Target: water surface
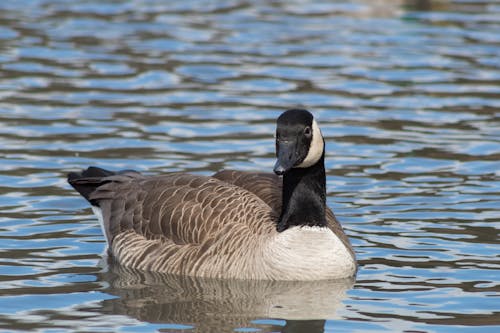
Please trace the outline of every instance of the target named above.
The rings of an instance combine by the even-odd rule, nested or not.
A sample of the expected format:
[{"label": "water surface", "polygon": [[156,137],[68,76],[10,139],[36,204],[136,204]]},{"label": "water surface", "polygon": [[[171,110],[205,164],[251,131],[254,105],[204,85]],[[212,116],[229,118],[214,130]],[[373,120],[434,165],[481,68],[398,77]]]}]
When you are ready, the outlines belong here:
[{"label": "water surface", "polygon": [[[322,3],[314,1],[82,1],[33,0],[0,2],[0,330],[107,332],[357,332],[496,332],[500,330],[500,248],[499,244],[500,196],[500,3],[492,1],[339,1]],[[138,272],[108,265],[103,255],[105,241],[88,205],[65,182],[66,173],[92,164],[111,169],[132,168],[152,174],[181,170],[207,175],[224,168],[270,171],[274,163],[274,119],[283,111],[292,107],[308,107],[317,117],[327,141],[327,199],[351,238],[361,267],[355,281],[327,281],[316,284],[203,280]]]}]

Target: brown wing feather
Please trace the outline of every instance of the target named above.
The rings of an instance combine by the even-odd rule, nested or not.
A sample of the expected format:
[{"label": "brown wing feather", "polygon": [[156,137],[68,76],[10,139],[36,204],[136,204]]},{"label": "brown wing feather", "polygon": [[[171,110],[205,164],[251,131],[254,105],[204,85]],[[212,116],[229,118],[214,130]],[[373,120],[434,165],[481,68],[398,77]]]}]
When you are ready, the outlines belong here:
[{"label": "brown wing feather", "polygon": [[257,226],[248,210],[249,206],[254,206],[263,211],[270,210],[267,206],[259,197],[244,189],[210,177],[173,173],[171,174],[147,178],[136,174],[132,175],[122,175],[109,177],[110,182],[101,186],[91,195],[91,199],[99,201],[107,226],[112,236],[127,230],[133,230],[137,233],[146,237],[155,239],[164,237],[173,241],[177,244],[198,244],[223,227],[221,222],[232,223],[242,223],[254,230]]},{"label": "brown wing feather", "polygon": [[211,176],[227,183],[235,185],[253,193],[263,200],[267,204],[278,214],[281,212],[282,190],[282,179],[275,174],[250,172],[231,170],[223,170]]},{"label": "brown wing feather", "polygon": [[237,275],[244,269],[245,262],[237,259],[244,256],[241,252],[256,248],[256,235],[271,235],[276,232],[275,227],[278,217],[274,211],[256,195],[242,188],[210,177],[174,173],[167,175],[152,177],[146,177],[136,174],[130,174],[108,177],[110,182],[101,186],[91,195],[91,199],[97,201],[101,207],[112,254],[124,265],[142,269],[190,275],[195,274],[215,277]]}]

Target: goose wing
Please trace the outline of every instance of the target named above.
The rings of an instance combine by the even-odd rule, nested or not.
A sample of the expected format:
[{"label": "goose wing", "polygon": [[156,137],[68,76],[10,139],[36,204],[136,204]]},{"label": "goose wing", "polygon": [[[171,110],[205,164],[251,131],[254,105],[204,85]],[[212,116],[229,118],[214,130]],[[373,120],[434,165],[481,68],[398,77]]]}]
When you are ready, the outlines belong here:
[{"label": "goose wing", "polygon": [[[273,224],[275,218],[268,206],[257,196],[243,188],[226,183],[214,178],[188,174],[174,173],[160,176],[148,177],[136,173],[132,174],[115,175],[104,179],[104,184],[100,186],[90,195],[90,199],[98,203],[102,211],[106,228],[112,238],[122,231],[133,230],[144,237],[153,239],[166,238],[171,240],[178,244],[186,244],[199,243],[218,232],[228,224],[239,224],[258,233],[261,223]],[[261,216],[265,214],[268,218],[262,220]]]},{"label": "goose wing", "polygon": [[[266,237],[275,233],[275,226],[278,217],[270,207],[259,197],[243,188],[209,177],[177,173],[159,176],[148,177],[135,173],[125,173],[104,178],[101,185],[90,195],[90,200],[98,204],[102,212],[104,226],[112,254],[124,265],[137,268],[190,275],[196,271],[198,275],[213,276],[222,275],[224,269],[238,269],[233,264],[244,255],[240,251],[247,251],[250,243],[255,242],[260,237]],[[210,271],[211,267],[217,267],[218,272]]]}]

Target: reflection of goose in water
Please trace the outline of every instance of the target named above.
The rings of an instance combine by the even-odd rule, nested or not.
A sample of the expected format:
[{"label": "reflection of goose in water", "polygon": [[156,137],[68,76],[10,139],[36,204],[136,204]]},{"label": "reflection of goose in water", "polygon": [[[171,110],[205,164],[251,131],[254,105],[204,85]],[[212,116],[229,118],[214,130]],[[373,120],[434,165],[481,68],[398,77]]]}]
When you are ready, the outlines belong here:
[{"label": "reflection of goose in water", "polygon": [[332,211],[326,206],[325,153],[323,136],[312,114],[305,110],[294,109],[285,112],[277,119],[276,140],[277,163],[274,168],[275,174],[245,172],[230,170],[221,171],[210,177],[180,173],[152,176],[145,176],[133,171],[113,172],[93,167],[78,173],[69,173],[68,182],[91,203],[101,222],[111,253],[117,261],[126,266],[150,271],[216,278],[262,279],[273,280],[316,280],[352,277],[356,271],[355,256],[348,239]]},{"label": "reflection of goose in water", "polygon": [[353,284],[353,279],[330,280],[310,282],[288,281],[214,279],[200,278],[141,271],[110,263],[108,271],[100,278],[109,283],[109,287],[105,292],[118,296],[118,298],[105,300],[103,304],[103,311],[112,314],[126,315],[144,322],[155,323],[193,325],[196,332],[231,332],[240,327],[259,327],[265,330],[264,326],[251,323],[256,319],[274,318],[286,320],[286,326],[272,326],[272,332],[323,332],[324,320],[337,318],[336,312],[342,305],[346,292]]}]

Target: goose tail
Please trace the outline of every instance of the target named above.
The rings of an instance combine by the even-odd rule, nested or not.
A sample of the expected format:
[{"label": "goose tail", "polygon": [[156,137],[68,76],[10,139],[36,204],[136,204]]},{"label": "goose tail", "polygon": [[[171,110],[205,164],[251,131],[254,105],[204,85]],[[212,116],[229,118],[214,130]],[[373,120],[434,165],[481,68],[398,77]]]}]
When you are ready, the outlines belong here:
[{"label": "goose tail", "polygon": [[100,168],[92,166],[80,172],[73,172],[69,173],[67,177],[68,183],[88,201],[94,206],[98,207],[97,201],[90,199],[91,193],[95,191],[98,187],[108,182],[105,177],[113,176],[119,173]]}]

